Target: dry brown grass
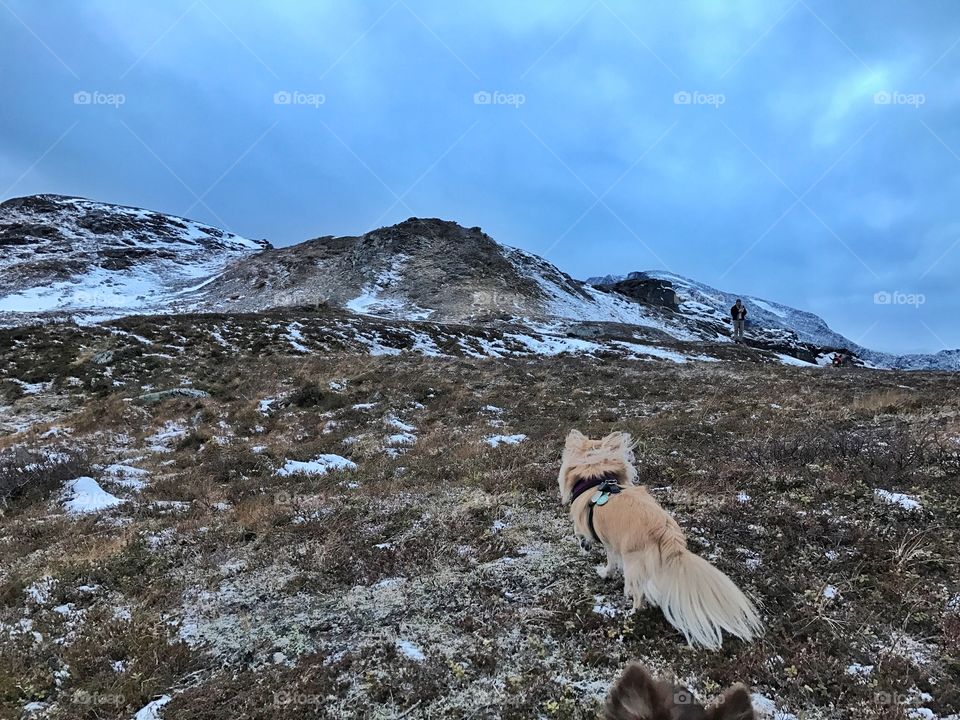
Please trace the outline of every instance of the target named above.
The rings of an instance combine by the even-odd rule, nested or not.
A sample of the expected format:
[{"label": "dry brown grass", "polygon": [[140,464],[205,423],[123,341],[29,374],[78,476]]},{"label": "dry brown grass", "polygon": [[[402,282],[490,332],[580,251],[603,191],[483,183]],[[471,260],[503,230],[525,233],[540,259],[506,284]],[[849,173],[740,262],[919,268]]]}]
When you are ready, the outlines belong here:
[{"label": "dry brown grass", "polygon": [[57,559],[64,564],[72,564],[93,565],[100,564],[112,558],[116,558],[126,551],[135,540],[137,535],[136,531],[131,528],[122,528],[105,531],[96,531],[92,522],[88,522],[87,532],[78,532],[76,541]]},{"label": "dry brown grass", "polygon": [[[112,371],[119,386],[97,384],[103,368],[91,368],[49,338],[32,340],[44,352],[62,355],[38,363],[36,372],[69,372],[85,383],[52,424],[73,426],[73,437],[43,438],[35,431],[6,442],[39,451],[81,448],[95,465],[123,460],[152,473],[142,493],[103,483],[130,503],[91,518],[50,517],[59,507],[54,496],[40,496],[0,518],[0,622],[7,628],[27,617],[45,638],[40,645],[24,634],[0,649],[9,680],[0,683],[0,712],[16,716],[31,699],[58,703],[53,716],[127,719],[155,693],[181,690],[166,711],[170,717],[210,718],[298,716],[365,717],[592,717],[605,683],[634,658],[688,679],[700,695],[741,680],[805,719],[902,717],[924,691],[939,716],[960,712],[960,624],[949,604],[960,583],[957,491],[960,402],[953,379],[942,374],[822,373],[746,363],[690,364],[563,358],[500,361],[344,354],[294,356],[265,328],[277,320],[209,319],[252,354],[214,348],[201,321],[132,320],[123,327],[163,344],[194,343],[168,361],[144,356],[158,347],[125,346]],[[556,474],[562,438],[572,426],[594,435],[625,429],[638,438],[638,472],[689,535],[690,544],[734,578],[762,606],[769,632],[756,644],[728,643],[718,654],[689,650],[655,610],[625,615],[616,583],[604,583],[570,540],[570,525],[557,501]],[[283,478],[274,474],[285,459],[304,459],[335,452],[359,464],[358,472]],[[187,379],[213,397],[145,406],[128,401],[143,389],[181,386]],[[415,427],[416,443],[387,453],[388,412]],[[80,707],[69,699],[77,690],[121,693],[124,706]],[[155,453],[143,441],[171,421],[186,429],[188,436]],[[913,513],[877,500],[875,488],[917,496],[923,509]],[[47,572],[57,580],[51,600],[37,605],[24,590]],[[209,645],[191,647],[177,641],[177,622],[208,630]],[[67,602],[88,613],[72,632],[54,606]],[[274,704],[277,692],[323,698],[319,705]],[[489,448],[485,436],[517,433],[529,436],[520,444]],[[400,637],[416,643],[426,658],[420,663],[397,650]],[[886,707],[876,700],[879,691],[909,696],[911,704]],[[867,680],[845,672],[855,662],[876,666]],[[108,340],[51,328],[91,347]],[[132,621],[109,620],[109,611],[128,605]],[[62,662],[76,670],[58,685],[53,674]],[[263,398],[278,398],[267,417],[257,407]],[[596,604],[613,607],[613,616],[596,613]],[[891,649],[894,632],[908,637]]]},{"label": "dry brown grass", "polygon": [[897,388],[886,388],[877,391],[868,391],[857,396],[852,404],[852,408],[855,412],[866,415],[882,413],[897,413],[911,410],[918,407],[917,393]]}]

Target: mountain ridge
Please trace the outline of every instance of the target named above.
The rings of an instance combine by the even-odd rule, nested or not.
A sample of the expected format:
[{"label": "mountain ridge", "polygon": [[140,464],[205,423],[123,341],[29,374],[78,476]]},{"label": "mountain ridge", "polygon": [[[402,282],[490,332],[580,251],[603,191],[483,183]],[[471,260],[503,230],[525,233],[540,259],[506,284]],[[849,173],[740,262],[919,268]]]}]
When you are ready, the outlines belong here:
[{"label": "mountain ridge", "polygon": [[960,349],[931,354],[895,355],[864,348],[833,330],[820,316],[766,299],[727,292],[667,271],[646,271],[577,280],[534,253],[499,243],[480,229],[437,218],[412,218],[356,236],[322,236],[280,248],[177,216],[79,198],[49,194],[16,198],[0,203],[0,248],[8,251],[0,261],[0,321],[8,325],[71,315],[81,321],[135,314],[180,313],[246,313],[323,304],[367,316],[388,319],[530,329],[563,342],[563,338],[629,338],[628,342],[729,343],[728,307],[738,295],[750,304],[748,346],[789,362],[823,365],[834,350],[849,349],[868,367],[960,370]]}]

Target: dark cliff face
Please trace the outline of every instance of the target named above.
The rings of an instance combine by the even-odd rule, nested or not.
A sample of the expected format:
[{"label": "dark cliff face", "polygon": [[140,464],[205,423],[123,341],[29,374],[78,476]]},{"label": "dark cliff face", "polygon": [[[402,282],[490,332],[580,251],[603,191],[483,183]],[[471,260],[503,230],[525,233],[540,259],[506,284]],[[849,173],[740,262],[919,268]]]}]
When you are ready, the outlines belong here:
[{"label": "dark cliff face", "polygon": [[676,292],[669,281],[656,279],[642,278],[630,278],[605,286],[608,289],[647,305],[666,308],[672,310],[677,310],[679,306]]}]

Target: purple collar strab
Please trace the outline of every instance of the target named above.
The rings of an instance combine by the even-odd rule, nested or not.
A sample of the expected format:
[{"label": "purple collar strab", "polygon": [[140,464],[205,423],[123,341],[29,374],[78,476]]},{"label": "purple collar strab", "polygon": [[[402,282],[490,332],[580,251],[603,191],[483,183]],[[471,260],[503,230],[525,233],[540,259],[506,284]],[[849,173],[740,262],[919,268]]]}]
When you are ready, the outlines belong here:
[{"label": "purple collar strab", "polygon": [[619,478],[616,473],[609,471],[593,477],[582,478],[575,484],[571,493],[570,505],[581,495],[591,489],[608,482],[619,484]]}]

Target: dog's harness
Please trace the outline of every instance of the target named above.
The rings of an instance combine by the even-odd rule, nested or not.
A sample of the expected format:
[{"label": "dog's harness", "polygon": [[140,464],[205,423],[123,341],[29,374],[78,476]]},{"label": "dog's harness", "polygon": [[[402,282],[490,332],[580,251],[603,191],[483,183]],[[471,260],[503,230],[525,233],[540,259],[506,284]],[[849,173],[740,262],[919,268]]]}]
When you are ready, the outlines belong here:
[{"label": "dog's harness", "polygon": [[579,496],[592,489],[596,489],[588,504],[588,526],[593,539],[602,544],[601,540],[596,532],[594,524],[594,506],[601,506],[607,503],[611,495],[620,493],[623,489],[619,484],[619,479],[615,473],[609,472],[596,477],[582,479],[576,483],[571,494],[571,506]]}]

